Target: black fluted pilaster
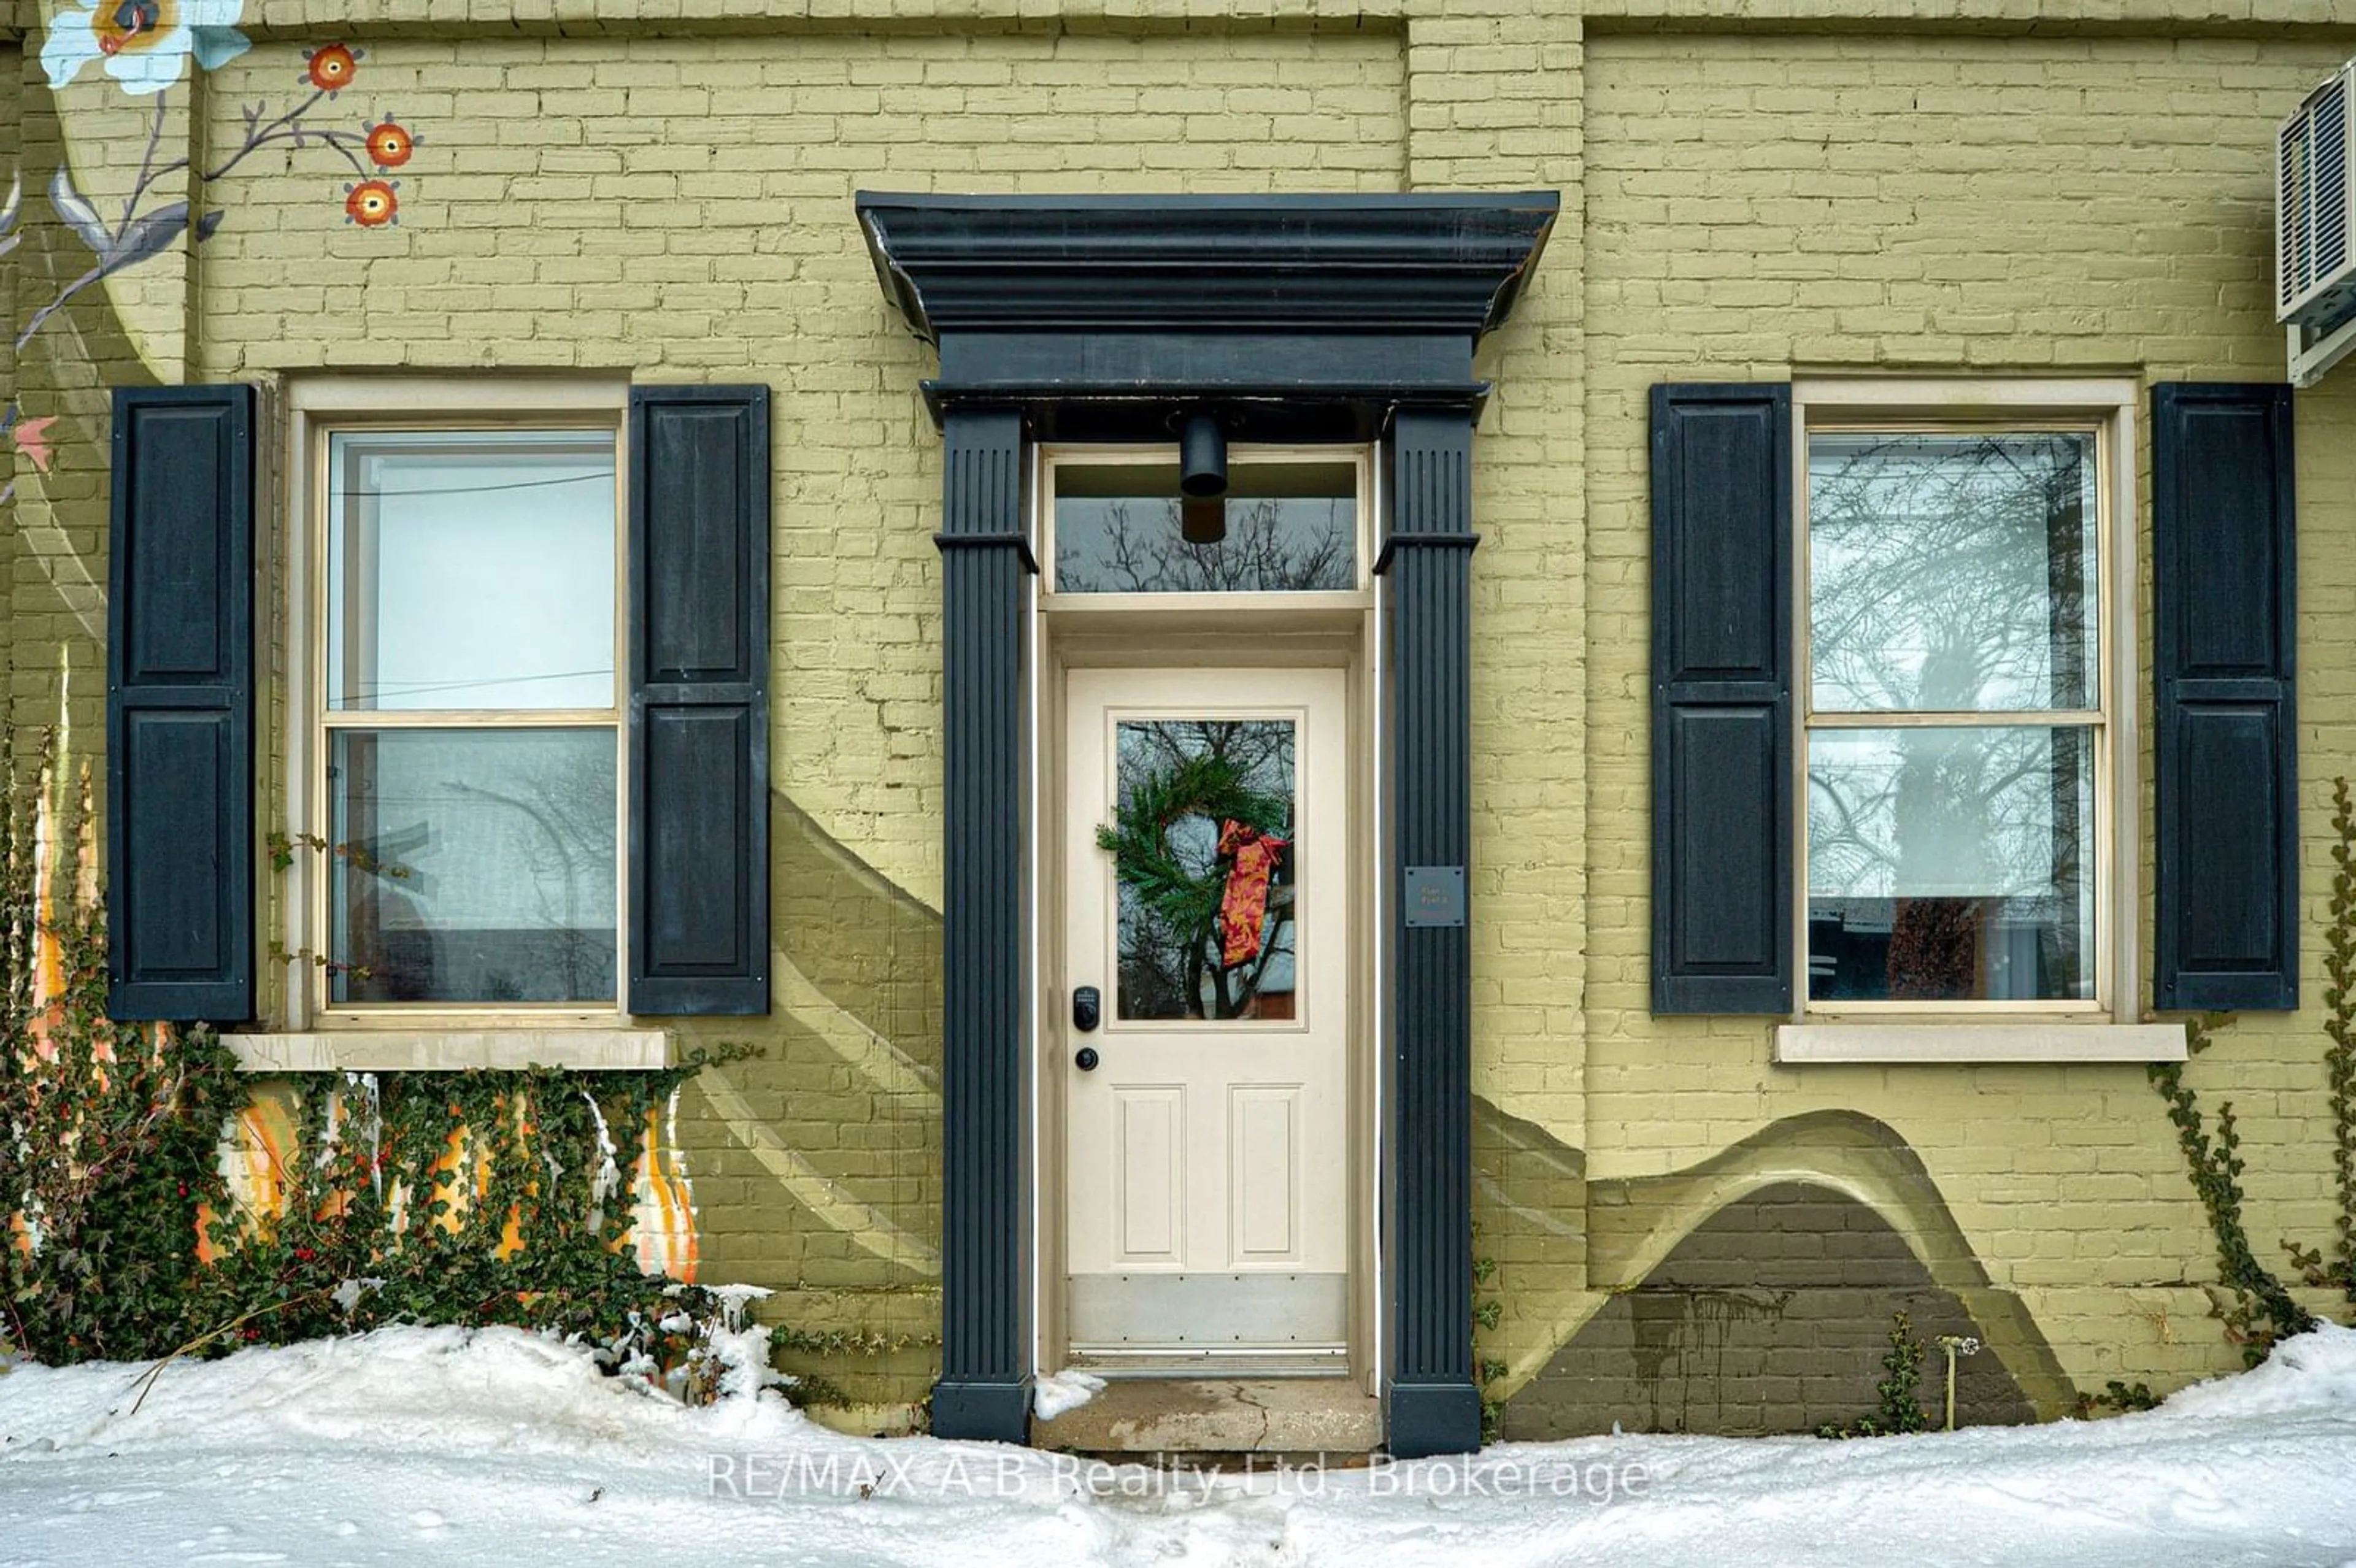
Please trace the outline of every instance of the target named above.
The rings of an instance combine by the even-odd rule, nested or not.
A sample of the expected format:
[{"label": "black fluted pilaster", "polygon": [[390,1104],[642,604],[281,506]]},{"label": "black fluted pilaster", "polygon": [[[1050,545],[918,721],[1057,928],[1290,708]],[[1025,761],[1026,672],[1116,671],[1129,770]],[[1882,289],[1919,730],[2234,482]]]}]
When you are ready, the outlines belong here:
[{"label": "black fluted pilaster", "polygon": [[[1470,980],[1469,924],[1408,924],[1403,891],[1395,885],[1385,1184],[1390,1357],[1384,1381],[1390,1451],[1400,1457],[1472,1451],[1480,1447],[1480,1401],[1472,1349]],[[1403,883],[1407,868],[1470,868],[1470,571],[1472,548],[1471,486],[1472,408],[1402,409],[1394,419],[1389,450],[1394,514],[1377,569],[1387,580],[1390,741],[1393,755],[1391,875]]]},{"label": "black fluted pilaster", "polygon": [[932,1431],[946,1437],[1024,1442],[1031,1403],[1029,1253],[1033,1200],[1023,1168],[1025,1098],[1022,1080],[1024,954],[1024,869],[1025,579],[1035,571],[1023,504],[1023,422],[1016,411],[950,410],[945,416],[946,467],[943,526],[945,746],[943,1350],[941,1376],[933,1392]]}]

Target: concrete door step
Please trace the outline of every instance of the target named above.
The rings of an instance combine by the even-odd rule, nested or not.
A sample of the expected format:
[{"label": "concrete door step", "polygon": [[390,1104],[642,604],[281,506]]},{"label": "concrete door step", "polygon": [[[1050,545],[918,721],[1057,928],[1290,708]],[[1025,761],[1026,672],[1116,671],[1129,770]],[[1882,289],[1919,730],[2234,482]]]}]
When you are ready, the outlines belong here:
[{"label": "concrete door step", "polygon": [[1050,1420],[1033,1421],[1033,1444],[1041,1447],[1091,1454],[1142,1454],[1334,1456],[1372,1453],[1384,1443],[1380,1403],[1346,1379],[1194,1380],[1128,1378],[1112,1381],[1087,1403]]}]

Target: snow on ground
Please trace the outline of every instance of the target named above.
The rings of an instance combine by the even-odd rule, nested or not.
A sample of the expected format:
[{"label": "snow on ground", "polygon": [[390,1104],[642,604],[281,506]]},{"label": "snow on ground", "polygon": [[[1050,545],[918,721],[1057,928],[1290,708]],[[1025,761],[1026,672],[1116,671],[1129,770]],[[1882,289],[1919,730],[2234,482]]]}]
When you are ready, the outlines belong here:
[{"label": "snow on ground", "polygon": [[1081,1407],[1107,1387],[1106,1379],[1083,1371],[1068,1369],[1039,1379],[1034,1385],[1033,1413],[1042,1420],[1051,1420]]},{"label": "snow on ground", "polygon": [[2156,1412],[2101,1422],[1851,1442],[1633,1436],[1495,1447],[1475,1459],[1206,1479],[986,1445],[839,1437],[766,1395],[691,1410],[599,1376],[581,1352],[514,1331],[405,1328],[168,1367],[134,1413],[143,1367],[16,1368],[0,1373],[0,1564],[271,1563],[594,1567],[601,1564],[842,1565],[1284,1564],[1601,1564],[1767,1568],[1786,1564],[2200,1565],[2356,1566],[2356,1331],[2325,1328],[2286,1346],[2258,1372],[2187,1391]]}]

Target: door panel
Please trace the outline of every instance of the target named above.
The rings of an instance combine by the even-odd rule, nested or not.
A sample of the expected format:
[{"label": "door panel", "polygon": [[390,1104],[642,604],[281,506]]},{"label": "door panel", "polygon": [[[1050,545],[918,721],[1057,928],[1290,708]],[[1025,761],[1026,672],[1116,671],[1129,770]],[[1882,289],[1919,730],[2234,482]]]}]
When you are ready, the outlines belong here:
[{"label": "door panel", "polygon": [[1334,669],[1078,670],[1068,675],[1064,902],[1067,965],[1063,994],[1093,985],[1108,998],[1100,1028],[1084,1031],[1064,1012],[1066,1252],[1075,1355],[1184,1359],[1219,1350],[1340,1352],[1345,1337],[1348,1269],[1349,752],[1345,677]]},{"label": "door panel", "polygon": [[1229,1146],[1231,1153],[1230,1207],[1231,1264],[1297,1262],[1297,1239],[1301,1232],[1299,1122],[1301,1085],[1235,1086],[1230,1093]]},{"label": "door panel", "polygon": [[1114,1167],[1120,1232],[1118,1252],[1123,1264],[1180,1264],[1183,1259],[1184,1173],[1184,1087],[1176,1085],[1119,1085],[1115,1086],[1117,1127]]}]

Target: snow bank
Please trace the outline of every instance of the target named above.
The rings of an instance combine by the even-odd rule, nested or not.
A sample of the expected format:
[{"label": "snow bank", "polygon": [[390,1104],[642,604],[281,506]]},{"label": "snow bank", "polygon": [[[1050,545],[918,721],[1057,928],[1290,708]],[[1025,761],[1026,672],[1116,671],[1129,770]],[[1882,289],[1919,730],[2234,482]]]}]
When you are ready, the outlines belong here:
[{"label": "snow bank", "polygon": [[518,1330],[391,1328],[359,1336],[242,1351],[217,1362],[175,1362],[147,1385],[149,1366],[18,1367],[0,1389],[0,1456],[28,1440],[58,1454],[99,1449],[117,1455],[285,1437],[379,1454],[573,1454],[592,1447],[652,1455],[717,1430],[739,1436],[785,1440],[808,1424],[781,1400],[730,1402],[698,1412],[602,1374],[583,1349]]},{"label": "snow bank", "polygon": [[2356,1568],[2356,1332],[2328,1328],[2289,1343],[2259,1372],[2188,1390],[2156,1412],[2110,1420],[1844,1443],[1631,1436],[1495,1447],[1473,1459],[1212,1477],[1109,1466],[1000,1445],[841,1437],[740,1379],[717,1406],[693,1410],[597,1374],[583,1352],[515,1331],[404,1328],[169,1367],[134,1413],[145,1367],[21,1367],[0,1376],[0,1566],[216,1562],[582,1568],[644,1563],[1059,1567],[1064,1564],[1463,1565],[1855,1568],[1860,1563]]},{"label": "snow bank", "polygon": [[1050,1420],[1085,1405],[1107,1386],[1104,1379],[1086,1372],[1069,1369],[1038,1380],[1034,1386],[1033,1413],[1041,1420]]},{"label": "snow bank", "polygon": [[2173,1395],[2153,1414],[2165,1418],[2225,1418],[2337,1409],[2356,1415],[2356,1329],[2324,1323],[2309,1332],[2278,1344],[2266,1361],[2254,1370],[2196,1384]]}]

